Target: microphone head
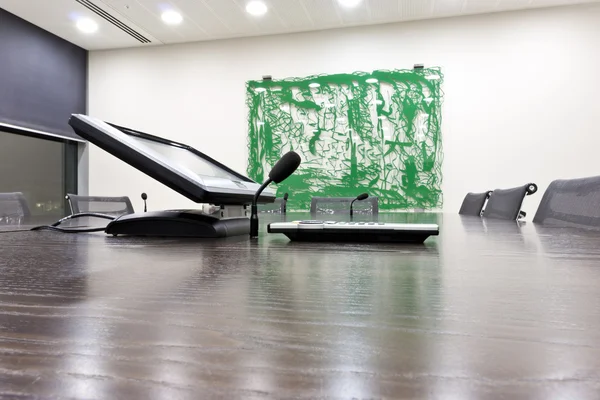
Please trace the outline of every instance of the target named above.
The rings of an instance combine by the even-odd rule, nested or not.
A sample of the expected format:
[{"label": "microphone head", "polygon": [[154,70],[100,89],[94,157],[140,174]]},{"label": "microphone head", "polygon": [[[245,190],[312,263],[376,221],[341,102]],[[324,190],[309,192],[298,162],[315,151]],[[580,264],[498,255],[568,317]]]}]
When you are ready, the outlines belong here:
[{"label": "microphone head", "polygon": [[356,200],[360,200],[359,201],[367,199],[369,196],[369,194],[367,193],[363,193],[359,195],[358,195],[356,199]]},{"label": "microphone head", "polygon": [[287,201],[288,199],[288,193],[286,192],[283,197],[283,200]]},{"label": "microphone head", "polygon": [[301,162],[301,159],[299,155],[293,151],[290,151],[283,156],[273,167],[269,173],[269,178],[275,183],[280,183],[286,179],[297,169]]},{"label": "microphone head", "polygon": [[142,193],[141,196],[141,197],[143,200],[147,200],[147,195],[146,193]]}]

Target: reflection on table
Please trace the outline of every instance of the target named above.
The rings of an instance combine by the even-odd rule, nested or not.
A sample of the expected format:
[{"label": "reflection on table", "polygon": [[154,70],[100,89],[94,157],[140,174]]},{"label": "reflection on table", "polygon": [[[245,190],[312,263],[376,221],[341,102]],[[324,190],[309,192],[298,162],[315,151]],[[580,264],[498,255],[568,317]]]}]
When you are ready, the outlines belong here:
[{"label": "reflection on table", "polygon": [[[52,232],[21,232],[2,234],[0,266],[0,343],[2,375],[1,393],[20,393],[26,397],[127,398],[476,398],[596,398],[600,384],[600,310],[598,233],[542,230],[530,223],[520,224],[436,214],[379,214],[379,221],[440,223],[440,234],[421,245],[292,243],[283,235],[266,234],[266,223],[281,216],[261,217],[261,234],[256,241],[241,236],[217,240],[112,237],[101,233],[69,235]],[[287,220],[311,219],[310,214],[289,214]]]}]

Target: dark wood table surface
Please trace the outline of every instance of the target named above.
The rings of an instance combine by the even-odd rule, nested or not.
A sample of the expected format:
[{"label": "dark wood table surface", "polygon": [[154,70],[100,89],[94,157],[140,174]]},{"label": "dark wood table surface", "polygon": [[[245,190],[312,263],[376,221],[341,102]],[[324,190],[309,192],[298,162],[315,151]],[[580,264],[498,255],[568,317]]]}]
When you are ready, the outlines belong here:
[{"label": "dark wood table surface", "polygon": [[292,243],[283,235],[267,234],[264,225],[258,241],[242,237],[219,240],[116,238],[102,234],[64,234],[45,231],[0,233],[0,398],[154,399],[373,398],[408,399],[599,399],[600,391],[600,232],[543,228],[534,225],[437,214],[381,215],[386,221],[438,221],[442,232],[421,245]]}]

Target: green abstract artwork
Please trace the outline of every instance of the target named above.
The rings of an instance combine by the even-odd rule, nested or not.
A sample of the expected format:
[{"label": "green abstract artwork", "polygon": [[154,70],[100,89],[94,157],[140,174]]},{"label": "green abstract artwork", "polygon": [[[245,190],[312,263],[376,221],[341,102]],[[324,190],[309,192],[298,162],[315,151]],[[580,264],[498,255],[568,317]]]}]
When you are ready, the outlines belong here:
[{"label": "green abstract artwork", "polygon": [[308,210],[313,196],[342,197],[354,197],[363,191],[379,198],[379,209],[386,210],[434,209],[442,206],[442,161],[441,110],[443,94],[441,88],[443,77],[440,67],[427,69],[389,70],[313,76],[280,80],[248,81],[247,86],[247,103],[249,110],[248,151],[248,176],[261,183],[272,166],[287,151],[294,150],[302,157],[302,164],[292,176],[277,186],[277,196],[281,198],[286,191],[290,194],[288,210]]}]

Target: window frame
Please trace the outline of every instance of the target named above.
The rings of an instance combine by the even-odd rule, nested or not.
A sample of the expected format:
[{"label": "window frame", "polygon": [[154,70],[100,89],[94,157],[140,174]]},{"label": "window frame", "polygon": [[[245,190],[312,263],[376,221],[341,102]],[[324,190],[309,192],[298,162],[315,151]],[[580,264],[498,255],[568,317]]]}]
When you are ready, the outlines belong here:
[{"label": "window frame", "polygon": [[70,207],[65,195],[68,193],[78,194],[78,144],[85,141],[78,141],[69,139],[65,137],[57,136],[50,134],[39,133],[28,129],[0,124],[0,132],[4,133],[13,134],[49,141],[63,143],[62,150],[62,168],[63,184],[62,190],[65,196],[63,198],[63,207],[65,216],[70,214]]}]

